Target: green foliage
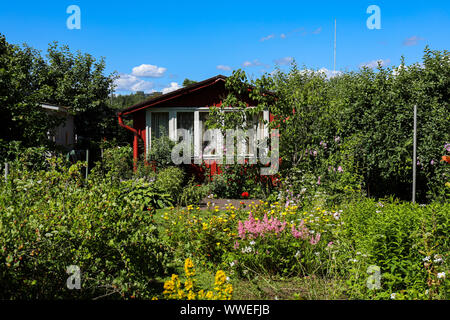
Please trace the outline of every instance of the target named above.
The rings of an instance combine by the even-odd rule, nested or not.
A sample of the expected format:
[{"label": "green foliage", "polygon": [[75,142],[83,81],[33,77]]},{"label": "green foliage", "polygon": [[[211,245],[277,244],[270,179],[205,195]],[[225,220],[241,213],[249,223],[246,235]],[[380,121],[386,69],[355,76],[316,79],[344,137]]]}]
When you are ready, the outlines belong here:
[{"label": "green foliage", "polygon": [[226,164],[220,165],[221,173],[213,176],[212,181],[208,184],[211,193],[217,198],[236,199],[240,199],[243,192],[248,192],[250,198],[263,198],[269,194],[272,188],[271,180],[267,177],[260,175],[260,165],[251,165],[247,163],[242,164]]},{"label": "green foliage", "polygon": [[[381,66],[376,70],[364,68],[356,72],[345,73],[328,80],[323,73],[305,69],[300,71],[294,62],[290,71],[286,73],[279,70],[271,75],[264,75],[259,79],[249,81],[244,71],[237,70],[227,80],[226,86],[229,93],[221,106],[210,108],[209,125],[223,130],[229,128],[243,128],[246,119],[264,110],[269,110],[273,117],[269,127],[280,131],[280,141],[281,175],[287,177],[292,168],[297,168],[303,172],[324,179],[328,174],[328,167],[342,167],[345,172],[338,181],[334,178],[328,193],[339,192],[346,183],[352,183],[352,188],[362,189],[370,196],[382,197],[393,195],[405,200],[411,198],[412,165],[418,162],[418,200],[424,202],[438,198],[447,199],[442,187],[449,177],[448,167],[438,163],[450,138],[448,129],[449,117],[449,95],[450,53],[446,51],[435,51],[425,48],[423,63],[407,66],[403,63],[397,68],[385,68]],[[418,159],[412,159],[413,105],[418,105]],[[238,112],[223,112],[230,106]]]},{"label": "green foliage", "polygon": [[152,139],[150,152],[149,150],[148,155],[148,161],[155,165],[158,169],[161,168],[165,168],[173,165],[171,154],[173,148],[175,144],[169,137],[166,132],[161,137]]},{"label": "green foliage", "polygon": [[168,167],[158,172],[155,183],[156,188],[170,195],[173,200],[176,202],[182,192],[184,177],[184,171],[177,167]]},{"label": "green foliage", "polygon": [[121,182],[121,189],[124,196],[124,201],[133,205],[133,206],[141,209],[141,211],[147,210],[153,212],[157,209],[161,209],[168,206],[171,206],[173,202],[173,194],[169,193],[169,190],[165,190],[162,185],[156,186],[156,183],[147,182],[143,179],[139,179],[135,180],[129,180]]},{"label": "green foliage", "polygon": [[[59,160],[51,160],[50,165],[52,169],[44,171],[13,171],[7,184],[0,182],[0,281],[2,288],[0,295],[2,299],[44,299],[67,298],[92,298],[104,296],[110,298],[128,298],[132,296],[149,299],[154,293],[150,282],[166,272],[170,257],[164,243],[158,237],[158,232],[151,214],[142,211],[141,203],[134,203],[125,199],[129,193],[124,193],[122,188],[107,180],[90,180],[82,187],[81,162],[69,168],[64,167]],[[81,270],[81,290],[69,290],[65,284],[69,276],[65,270],[71,265],[77,265]]]},{"label": "green foliage", "polygon": [[179,198],[178,203],[182,206],[186,206],[190,205],[199,204],[200,201],[207,196],[210,191],[209,185],[207,185],[197,184],[193,178],[192,178],[187,185],[183,187],[182,192]]},{"label": "green foliage", "polygon": [[44,61],[40,56],[38,51],[26,46],[22,48],[8,43],[3,35],[0,35],[0,118],[2,121],[2,125],[0,129],[0,139],[7,141],[21,141],[27,146],[48,145],[47,132],[57,126],[62,121],[53,114],[47,113],[40,105],[46,96],[42,88],[42,76],[46,71],[46,66]]},{"label": "green foliage", "polygon": [[97,163],[97,168],[94,170],[100,170],[108,177],[113,180],[117,181],[125,179],[130,179],[133,175],[132,168],[133,170],[133,165],[132,150],[131,146],[116,146],[103,149],[103,158],[100,163]]},{"label": "green foliage", "polygon": [[[448,234],[450,219],[450,210],[449,204],[441,204],[435,203],[425,206],[394,202],[376,202],[372,200],[367,200],[362,202],[356,202],[341,208],[345,211],[342,215],[344,225],[340,239],[342,246],[352,248],[347,255],[342,255],[343,263],[348,259],[350,276],[348,283],[350,288],[348,294],[353,298],[374,298],[389,299],[392,293],[397,293],[407,299],[428,298],[449,299],[448,280],[437,278],[438,273],[443,272],[448,275],[449,266],[448,261],[450,249]],[[371,265],[377,265],[381,271],[381,287],[377,290],[369,290],[366,285],[367,275],[366,269]]]},{"label": "green foliage", "polygon": [[187,78],[185,78],[182,84],[183,88],[184,87],[197,83],[197,81],[191,80]]}]

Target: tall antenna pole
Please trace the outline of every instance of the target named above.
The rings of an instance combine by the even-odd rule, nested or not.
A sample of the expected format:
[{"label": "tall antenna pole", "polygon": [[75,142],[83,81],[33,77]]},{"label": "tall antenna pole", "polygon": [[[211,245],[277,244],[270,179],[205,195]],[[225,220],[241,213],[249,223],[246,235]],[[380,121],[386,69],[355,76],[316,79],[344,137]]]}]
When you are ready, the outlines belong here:
[{"label": "tall antenna pole", "polygon": [[336,71],[336,31],[337,27],[336,18],[335,21],[335,26],[334,41],[334,75]]},{"label": "tall antenna pole", "polygon": [[413,175],[412,196],[412,203],[416,203],[416,178],[417,158],[416,152],[417,146],[417,105],[414,105],[413,136]]}]

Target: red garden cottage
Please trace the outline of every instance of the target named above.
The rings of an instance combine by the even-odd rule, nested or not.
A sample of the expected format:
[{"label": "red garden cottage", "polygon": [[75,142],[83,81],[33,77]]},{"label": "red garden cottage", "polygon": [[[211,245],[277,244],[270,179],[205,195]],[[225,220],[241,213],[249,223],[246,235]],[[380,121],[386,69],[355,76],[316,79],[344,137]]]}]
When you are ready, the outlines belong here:
[{"label": "red garden cottage", "polygon": [[[163,134],[162,129],[166,132],[171,140],[177,140],[177,129],[184,129],[188,131],[193,143],[192,166],[197,167],[193,164],[198,162],[193,159],[207,160],[211,167],[211,173],[221,172],[216,165],[214,155],[202,154],[204,143],[205,123],[209,114],[209,106],[220,106],[227,93],[225,86],[226,76],[219,75],[214,77],[148,100],[132,106],[124,110],[118,114],[119,124],[134,133],[133,152],[133,157],[136,162],[142,153],[147,154],[151,148],[151,139],[158,138]],[[262,112],[252,120],[256,140],[261,140],[269,137],[269,131],[267,123],[269,119],[269,110]],[[122,120],[126,117],[133,120],[133,127],[126,126]],[[139,148],[139,139],[143,142],[144,147]],[[255,155],[247,153],[245,158]],[[228,112],[234,112],[231,107]],[[253,105],[249,99],[249,106]]]}]

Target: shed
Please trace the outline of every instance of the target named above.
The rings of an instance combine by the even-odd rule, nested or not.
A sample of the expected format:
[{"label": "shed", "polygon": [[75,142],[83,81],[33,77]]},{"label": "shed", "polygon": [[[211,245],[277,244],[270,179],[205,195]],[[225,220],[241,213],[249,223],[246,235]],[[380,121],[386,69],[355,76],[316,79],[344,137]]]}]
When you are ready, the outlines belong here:
[{"label": "shed", "polygon": [[[208,117],[210,106],[220,106],[227,93],[225,85],[226,77],[221,74],[205,80],[131,106],[118,113],[119,124],[134,133],[133,152],[133,157],[136,162],[142,153],[147,154],[151,149],[151,139],[161,137],[161,129],[165,130],[171,140],[176,141],[177,137],[177,129],[187,129],[192,138],[193,144],[192,163],[199,163],[193,159],[209,160],[208,163],[214,163],[215,156],[202,153],[205,123]],[[254,139],[263,139],[268,137],[269,132],[267,123],[270,117],[268,109],[260,113],[256,118],[251,120],[256,134]],[[125,117],[133,120],[133,127],[125,125],[123,121]],[[144,148],[139,149],[139,140],[142,140]],[[252,107],[250,99],[248,107]],[[233,107],[228,111],[233,113]],[[254,156],[248,153],[247,157]]]},{"label": "shed", "polygon": [[49,113],[56,114],[56,116],[64,119],[62,123],[57,127],[47,133],[48,139],[52,141],[57,145],[61,146],[67,149],[72,149],[75,143],[74,124],[74,117],[68,112],[67,108],[60,106],[48,104],[41,104],[41,106],[45,111]]}]

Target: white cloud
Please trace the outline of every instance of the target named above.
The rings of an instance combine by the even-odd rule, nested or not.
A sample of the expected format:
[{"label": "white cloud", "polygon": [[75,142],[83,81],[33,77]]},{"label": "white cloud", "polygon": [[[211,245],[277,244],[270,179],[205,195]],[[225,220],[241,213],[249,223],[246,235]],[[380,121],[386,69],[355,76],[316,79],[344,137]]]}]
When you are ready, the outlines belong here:
[{"label": "white cloud", "polygon": [[341,75],[343,73],[340,71],[335,71],[329,70],[326,68],[322,68],[317,71],[319,72],[324,73],[328,79]]},{"label": "white cloud", "polygon": [[158,67],[154,65],[146,64],[142,64],[139,66],[137,66],[132,69],[132,75],[140,77],[145,77],[158,78],[163,76],[167,69],[162,67]]},{"label": "white cloud", "polygon": [[412,46],[417,45],[419,41],[426,40],[423,38],[421,38],[417,36],[412,36],[412,37],[405,39],[403,43],[404,46]]},{"label": "white cloud", "polygon": [[276,35],[272,34],[270,35],[269,35],[260,39],[261,42],[263,42],[271,39],[275,37],[275,36]]},{"label": "white cloud", "polygon": [[315,34],[320,34],[322,30],[322,27],[320,27],[311,33]]},{"label": "white cloud", "polygon": [[288,57],[290,56],[274,60],[274,63],[278,65],[288,65],[294,60],[293,57]]},{"label": "white cloud", "polygon": [[216,68],[220,70],[226,71],[230,71],[231,69],[231,67],[226,65],[217,65],[217,66]]},{"label": "white cloud", "polygon": [[382,60],[384,59],[380,59],[378,60],[372,60],[372,61],[360,64],[360,68],[362,67],[373,68],[377,68],[379,63],[380,63],[382,67],[383,67],[387,66],[390,62],[390,59]]},{"label": "white cloud", "polygon": [[165,94],[176,90],[181,88],[177,82],[171,82],[169,87],[168,87],[162,89],[162,93]]},{"label": "white cloud", "polygon": [[257,59],[256,59],[252,61],[246,61],[242,63],[242,65],[244,68],[247,67],[254,67],[258,66],[271,67],[267,65],[262,63]]},{"label": "white cloud", "polygon": [[116,79],[114,83],[116,86],[116,91],[143,91],[147,93],[150,93],[156,91],[153,89],[154,85],[153,82],[142,80],[133,75],[127,74],[121,74],[118,79]]}]

